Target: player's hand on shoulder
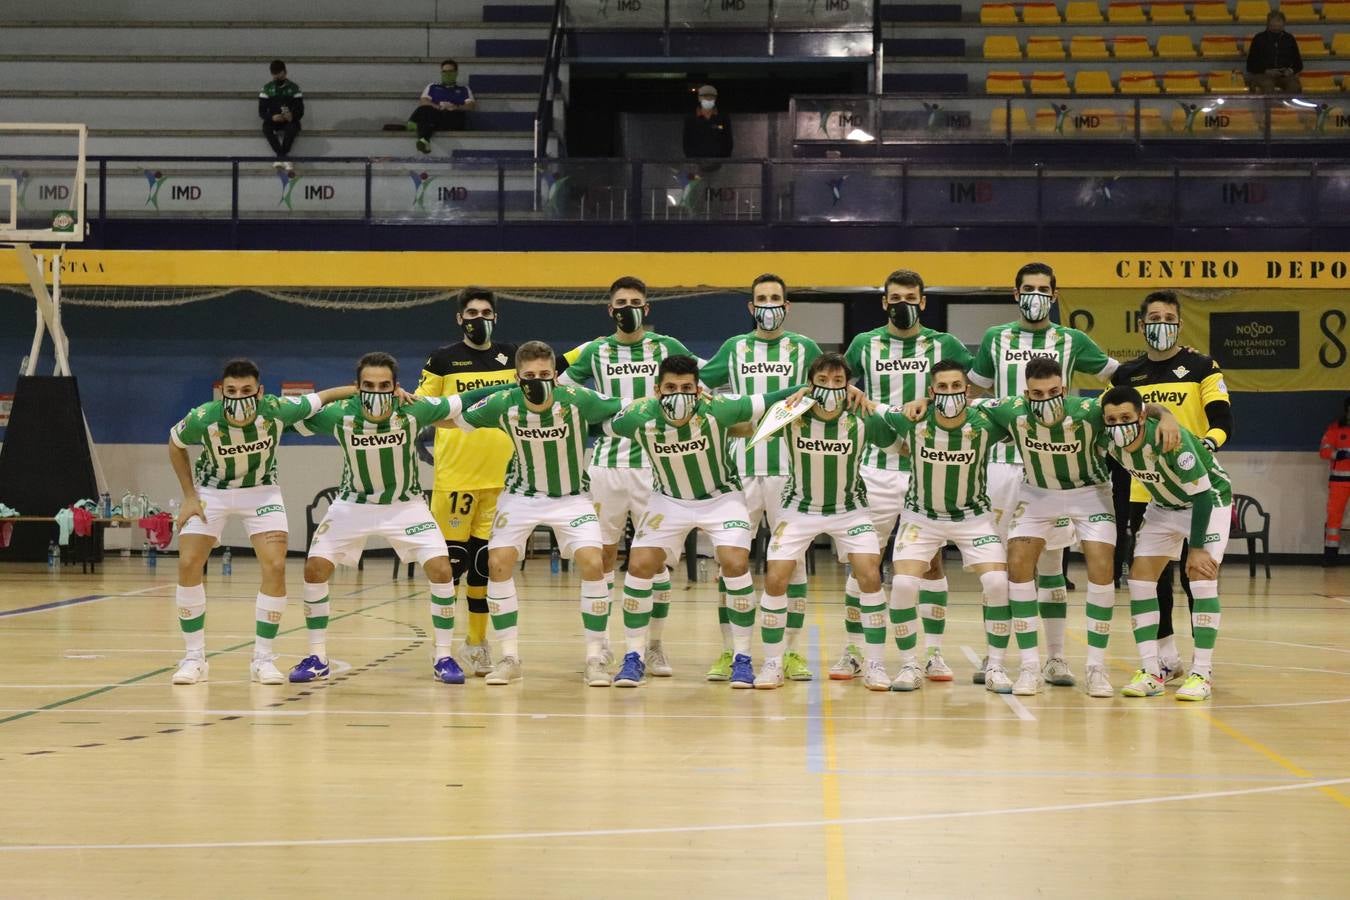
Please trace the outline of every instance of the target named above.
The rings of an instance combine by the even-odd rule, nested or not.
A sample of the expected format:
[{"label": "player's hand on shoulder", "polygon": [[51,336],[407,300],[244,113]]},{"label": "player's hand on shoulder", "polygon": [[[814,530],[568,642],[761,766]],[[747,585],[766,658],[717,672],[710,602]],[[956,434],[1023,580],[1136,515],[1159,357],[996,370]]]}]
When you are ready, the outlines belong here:
[{"label": "player's hand on shoulder", "polygon": [[877,409],[877,404],[869,399],[864,391],[851,384],[846,387],[849,409],[855,413],[866,416],[871,414]]},{"label": "player's hand on shoulder", "polygon": [[1157,430],[1163,453],[1168,453],[1178,449],[1182,443],[1180,426],[1176,418],[1168,412],[1159,419]]},{"label": "player's hand on shoulder", "polygon": [[790,409],[807,396],[810,391],[810,385],[801,388],[784,400],[784,407]]},{"label": "player's hand on shoulder", "polygon": [[926,414],[928,403],[927,398],[921,398],[908,402],[902,408],[902,412],[905,417],[911,421],[916,422],[922,419]]},{"label": "player's hand on shoulder", "polygon": [[395,398],[399,405],[406,405],[414,403],[419,399],[413,394],[409,392],[400,385],[396,385],[395,390]]}]

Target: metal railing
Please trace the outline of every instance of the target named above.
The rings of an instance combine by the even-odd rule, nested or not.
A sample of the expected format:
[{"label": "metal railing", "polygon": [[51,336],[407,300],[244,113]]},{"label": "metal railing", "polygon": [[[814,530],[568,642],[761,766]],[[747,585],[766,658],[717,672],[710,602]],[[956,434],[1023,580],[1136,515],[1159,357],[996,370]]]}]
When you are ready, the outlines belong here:
[{"label": "metal railing", "polygon": [[548,39],[544,66],[534,124],[534,155],[538,158],[548,157],[548,141],[555,128],[553,111],[563,51],[563,28],[564,0],[555,0]]}]

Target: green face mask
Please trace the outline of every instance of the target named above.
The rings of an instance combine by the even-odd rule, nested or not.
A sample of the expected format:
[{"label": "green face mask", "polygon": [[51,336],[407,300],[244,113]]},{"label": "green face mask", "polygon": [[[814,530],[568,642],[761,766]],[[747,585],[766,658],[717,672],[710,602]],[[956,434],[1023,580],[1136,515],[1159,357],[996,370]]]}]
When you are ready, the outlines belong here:
[{"label": "green face mask", "polygon": [[457,72],[441,72],[441,83],[446,86],[450,86],[456,84],[457,80]]}]

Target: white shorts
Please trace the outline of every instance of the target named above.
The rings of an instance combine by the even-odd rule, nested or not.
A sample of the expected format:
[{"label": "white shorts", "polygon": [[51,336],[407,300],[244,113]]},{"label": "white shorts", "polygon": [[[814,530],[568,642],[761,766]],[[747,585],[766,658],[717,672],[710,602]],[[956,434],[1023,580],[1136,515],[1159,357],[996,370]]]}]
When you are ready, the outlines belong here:
[{"label": "white shorts", "polygon": [[196,489],[207,520],[194,516],[183,525],[180,534],[210,536],[218,545],[226,524],[232,518],[240,518],[248,536],[269,532],[288,532],[288,523],[280,487],[274,485],[247,488],[221,489],[202,486]]},{"label": "white shorts", "polygon": [[602,539],[607,546],[621,543],[624,536],[627,518],[631,515],[635,528],[645,512],[652,493],[652,470],[644,468],[612,468],[592,466],[588,469],[589,491],[599,522]]},{"label": "white shorts", "polygon": [[[1136,536],[1134,557],[1164,557],[1179,561],[1183,542],[1190,536],[1192,513],[1190,509],[1169,511],[1151,502],[1147,506],[1142,524]],[[1222,562],[1229,536],[1232,515],[1231,506],[1225,505],[1212,509],[1206,532],[1206,541],[1203,549],[1218,563]]]},{"label": "white shorts", "polygon": [[761,520],[767,519],[770,530],[775,526],[782,511],[782,495],[788,480],[788,476],[749,476],[741,478],[744,489],[744,502],[752,528],[752,534],[758,531]]},{"label": "white shorts", "polygon": [[430,560],[448,555],[446,543],[425,501],[418,499],[386,504],[363,504],[340,500],[332,502],[316,531],[308,556],[326,559],[336,564],[356,566],[368,538],[374,536],[384,538],[403,561],[415,561],[424,566]]},{"label": "white shorts", "polygon": [[991,563],[1006,563],[1006,549],[998,533],[992,512],[962,521],[935,520],[907,509],[902,514],[893,553],[893,561],[904,560],[930,562],[936,553],[949,541],[955,544],[962,554],[963,567],[968,569],[978,564]]},{"label": "white shorts", "polygon": [[796,560],[804,554],[818,535],[826,534],[833,538],[838,558],[845,562],[851,554],[880,555],[881,551],[876,530],[866,509],[860,509],[855,511],[824,515],[802,513],[791,510],[782,510],[767,550],[767,560]]},{"label": "white shorts", "polygon": [[632,542],[632,548],[659,548],[666,551],[668,566],[679,560],[686,538],[691,530],[698,529],[706,533],[715,547],[729,546],[749,550],[754,535],[743,497],[737,492],[706,500],[679,500],[654,492]]},{"label": "white shorts", "polygon": [[1050,541],[1063,537],[1065,532],[1076,533],[1080,540],[1099,542],[1115,546],[1117,533],[1110,486],[1103,484],[1065,490],[1045,489],[1025,483],[1021,488],[1020,496],[1010,528],[1010,537],[1038,538],[1047,541],[1047,549],[1062,549],[1065,545],[1053,546]]},{"label": "white shorts", "polygon": [[602,547],[602,538],[597,515],[590,499],[584,495],[556,498],[544,496],[530,497],[503,492],[499,497],[497,514],[488,546],[489,551],[501,547],[511,547],[523,556],[530,536],[541,525],[553,530],[561,557],[570,559],[580,547]]},{"label": "white shorts", "polygon": [[[993,514],[999,536],[1006,542],[1010,535],[1011,526],[1019,506],[1020,499],[1025,488],[1025,471],[1022,463],[989,462],[988,467],[987,488]],[[1054,530],[1046,536],[1046,550],[1061,549],[1071,546],[1076,538],[1068,516],[1061,516],[1056,522]]]},{"label": "white shorts", "polygon": [[859,471],[867,493],[868,512],[879,542],[884,548],[903,510],[904,499],[908,489],[911,473],[862,466]]}]

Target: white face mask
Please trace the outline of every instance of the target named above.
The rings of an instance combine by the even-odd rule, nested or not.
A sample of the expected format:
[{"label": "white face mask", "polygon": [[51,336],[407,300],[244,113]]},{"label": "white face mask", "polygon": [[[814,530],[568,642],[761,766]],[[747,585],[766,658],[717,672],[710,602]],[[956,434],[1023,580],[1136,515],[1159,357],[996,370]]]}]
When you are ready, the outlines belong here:
[{"label": "white face mask", "polygon": [[839,410],[844,406],[847,394],[847,388],[832,388],[817,386],[813,386],[810,395],[816,402],[819,409],[824,413],[831,414]]},{"label": "white face mask", "polygon": [[933,402],[938,413],[947,418],[956,418],[965,409],[967,402],[967,393],[963,391],[958,393],[934,393]]},{"label": "white face mask", "polygon": [[387,417],[393,408],[394,392],[375,392],[362,390],[360,394],[360,401],[365,417],[374,420],[379,420]]},{"label": "white face mask", "polygon": [[683,392],[679,393],[662,395],[660,401],[663,412],[668,421],[675,423],[684,423],[693,413],[696,407],[699,395],[695,393]]},{"label": "white face mask", "polygon": [[1040,322],[1049,316],[1054,299],[1050,295],[1034,292],[1024,292],[1019,294],[1018,305],[1025,319],[1030,322]]},{"label": "white face mask", "polygon": [[1127,447],[1135,441],[1140,433],[1141,423],[1137,421],[1136,422],[1108,425],[1108,432],[1113,443],[1118,447],[1123,448]]},{"label": "white face mask", "polygon": [[1042,400],[1028,400],[1029,407],[1033,415],[1043,424],[1048,426],[1056,424],[1064,415],[1064,397],[1062,395]]},{"label": "white face mask", "polygon": [[700,98],[699,103],[701,108],[705,110],[712,110],[716,104],[716,100],[709,98]]},{"label": "white face mask", "polygon": [[1147,344],[1154,349],[1160,351],[1170,350],[1177,342],[1179,334],[1180,323],[1157,322],[1159,323],[1144,323],[1144,336]]},{"label": "white face mask", "polygon": [[258,393],[246,396],[232,397],[224,397],[222,401],[224,414],[229,421],[237,423],[247,422],[253,418],[257,409]]},{"label": "white face mask", "polygon": [[758,327],[767,332],[773,332],[779,329],[785,320],[787,313],[786,305],[777,306],[755,306],[753,315]]}]

